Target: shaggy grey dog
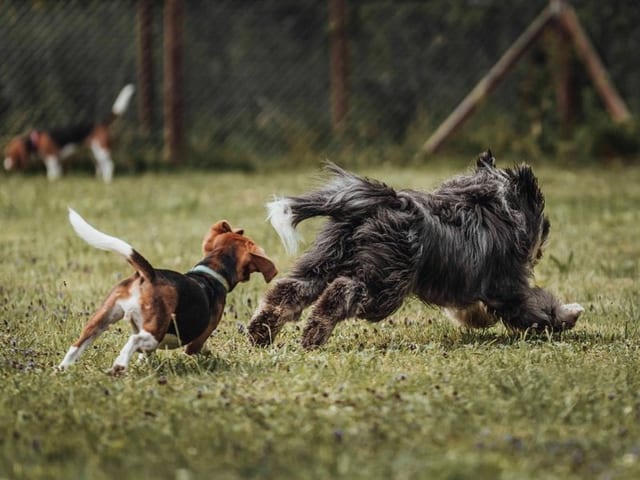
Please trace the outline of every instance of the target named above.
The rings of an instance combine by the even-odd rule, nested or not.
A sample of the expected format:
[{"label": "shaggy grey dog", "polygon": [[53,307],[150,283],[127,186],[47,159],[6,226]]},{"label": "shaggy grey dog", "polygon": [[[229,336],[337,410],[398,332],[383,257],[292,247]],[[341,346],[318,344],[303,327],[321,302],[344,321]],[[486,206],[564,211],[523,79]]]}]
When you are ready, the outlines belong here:
[{"label": "shaggy grey dog", "polygon": [[500,320],[509,328],[519,330],[562,330],[572,328],[584,309],[578,304],[563,304],[548,291],[531,285],[534,267],[541,254],[551,226],[544,214],[544,198],[531,168],[524,164],[514,168],[498,169],[489,150],[478,156],[474,172],[452,178],[431,193],[408,190],[397,191],[380,182],[359,177],[330,163],[327,168],[333,176],[324,188],[296,197],[283,198],[268,204],[271,222],[290,252],[295,251],[297,239],[295,228],[303,220],[318,216],[329,217],[312,248],[299,259],[289,276],[278,281],[266,295],[252,317],[248,330],[250,340],[257,345],[269,345],[286,322],[298,320],[303,310],[315,302],[303,334],[302,345],[309,349],[324,344],[339,321],[352,317],[378,322],[393,313],[408,295],[414,295],[426,303],[444,307],[451,318],[468,327],[487,327]]}]

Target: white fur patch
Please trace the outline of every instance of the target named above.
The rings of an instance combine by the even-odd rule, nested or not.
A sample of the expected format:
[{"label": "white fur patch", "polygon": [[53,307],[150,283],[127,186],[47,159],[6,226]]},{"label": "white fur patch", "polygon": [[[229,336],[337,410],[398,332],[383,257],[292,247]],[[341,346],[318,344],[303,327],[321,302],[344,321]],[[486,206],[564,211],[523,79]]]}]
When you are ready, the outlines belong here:
[{"label": "white fur patch", "polygon": [[117,373],[126,369],[132,356],[136,352],[149,352],[155,350],[158,346],[158,342],[151,333],[141,329],[139,332],[130,336],[127,342],[116,359],[111,370],[113,373]]},{"label": "white fur patch", "polygon": [[80,355],[84,349],[79,347],[71,346],[67,352],[63,360],[58,366],[59,369],[63,370],[67,368],[71,365],[76,362],[77,359]]},{"label": "white fur patch", "polygon": [[288,200],[280,198],[266,204],[268,214],[267,218],[278,234],[288,254],[294,254],[297,250],[297,246],[299,239],[299,235],[295,230],[292,223],[293,219],[293,214]]},{"label": "white fur patch", "polygon": [[76,212],[69,207],[69,220],[76,233],[84,240],[93,247],[104,250],[112,251],[120,254],[128,258],[132,255],[133,249],[129,244],[122,240],[99,231],[89,224]]},{"label": "white fur patch", "polygon": [[126,298],[119,298],[115,303],[123,310],[124,314],[122,318],[128,321],[130,321],[135,331],[139,331],[142,327],[143,320],[142,319],[142,315],[140,297],[140,289],[138,283],[134,283],[134,287],[130,291],[130,296]]},{"label": "white fur patch", "polygon": [[135,87],[131,84],[128,84],[121,90],[116,99],[112,107],[112,111],[115,115],[119,115],[123,114],[126,110],[129,104],[131,97],[135,91]]},{"label": "white fur patch", "polygon": [[77,149],[77,145],[72,143],[66,145],[61,149],[59,153],[60,157],[64,159],[72,155]]},{"label": "white fur patch", "polygon": [[96,161],[96,175],[106,183],[112,182],[114,166],[108,149],[102,147],[98,141],[93,141],[90,146]]},{"label": "white fur patch", "polygon": [[583,306],[577,303],[572,303],[570,304],[565,304],[560,307],[562,310],[570,315],[575,316],[575,318],[578,318],[585,310]]},{"label": "white fur patch", "polygon": [[59,179],[62,175],[62,168],[58,159],[55,155],[50,155],[44,158],[44,162],[46,167],[47,173],[47,178],[52,181]]}]

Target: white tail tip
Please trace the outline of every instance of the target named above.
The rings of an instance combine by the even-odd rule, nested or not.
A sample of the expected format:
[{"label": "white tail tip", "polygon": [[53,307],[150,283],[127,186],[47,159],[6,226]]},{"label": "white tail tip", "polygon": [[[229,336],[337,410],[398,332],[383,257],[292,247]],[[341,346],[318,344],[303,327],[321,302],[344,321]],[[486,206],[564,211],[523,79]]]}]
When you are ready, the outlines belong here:
[{"label": "white tail tip", "polygon": [[128,107],[131,97],[135,90],[134,84],[128,84],[124,86],[118,95],[113,105],[112,110],[113,114],[117,115],[121,115],[125,112]]},{"label": "white tail tip", "polygon": [[267,218],[278,234],[285,248],[286,252],[290,255],[296,253],[299,239],[299,235],[295,230],[293,226],[293,213],[290,205],[288,199],[277,199],[266,204],[268,214]]},{"label": "white tail tip", "polygon": [[68,207],[69,213],[69,220],[76,234],[92,246],[99,249],[111,251],[118,253],[128,258],[132,255],[133,249],[130,245],[122,240],[104,233],[96,229],[84,220],[77,212]]}]

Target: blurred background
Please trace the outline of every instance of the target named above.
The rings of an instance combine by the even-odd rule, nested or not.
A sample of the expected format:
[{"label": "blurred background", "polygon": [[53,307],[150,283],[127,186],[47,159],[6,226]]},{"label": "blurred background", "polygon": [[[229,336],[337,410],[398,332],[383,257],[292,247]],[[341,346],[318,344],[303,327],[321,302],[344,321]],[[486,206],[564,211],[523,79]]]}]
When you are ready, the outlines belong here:
[{"label": "blurred background", "polygon": [[435,130],[549,5],[549,0],[258,0],[56,0],[3,0],[0,4],[0,139],[4,146],[8,138],[34,127],[59,126],[106,116],[119,90],[128,82],[138,87],[130,108],[115,127],[117,172],[133,172],[179,165],[189,167],[253,169],[310,164],[328,157],[348,163],[411,163],[442,154],[471,156],[490,145],[500,156],[547,157],[577,161],[638,158],[640,134],[632,116],[640,110],[640,71],[636,55],[640,48],[640,4],[635,0],[574,0],[570,3],[630,115],[613,119],[569,35],[552,21],[539,33],[492,92],[474,105],[475,112],[436,151],[424,156],[424,146]]}]

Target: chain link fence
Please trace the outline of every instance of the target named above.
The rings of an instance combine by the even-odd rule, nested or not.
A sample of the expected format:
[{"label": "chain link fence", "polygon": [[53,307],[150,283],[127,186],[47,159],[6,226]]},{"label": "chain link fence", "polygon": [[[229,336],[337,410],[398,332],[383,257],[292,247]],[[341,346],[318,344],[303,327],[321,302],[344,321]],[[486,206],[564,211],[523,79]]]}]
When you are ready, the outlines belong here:
[{"label": "chain link fence", "polygon": [[[424,0],[347,0],[348,75],[348,112],[344,134],[338,137],[333,132],[330,113],[329,0],[184,0],[182,67],[184,134],[184,164],[213,166],[249,166],[284,157],[315,156],[338,149],[405,144],[407,151],[417,151],[421,144],[547,4],[547,0]],[[0,42],[0,140],[5,144],[10,137],[34,127],[57,126],[106,116],[118,91],[125,83],[145,81],[151,100],[141,129],[141,103],[135,101],[116,127],[119,170],[149,167],[162,163],[163,129],[163,1],[150,1],[149,73],[140,77],[140,2],[129,0],[5,0],[0,3],[0,25],[3,33]],[[475,149],[473,129],[479,129],[485,143],[503,140],[506,149],[517,135],[529,136],[536,126],[554,136],[554,99],[546,64],[554,43],[544,39],[524,59],[486,103],[480,115],[454,144]],[[634,56],[640,45],[640,8],[635,0],[574,0],[573,5],[632,113],[640,110],[640,70]],[[602,110],[577,60],[574,90],[581,94],[580,113],[584,119],[592,111]],[[512,131],[512,136],[492,130],[500,128]]]}]

